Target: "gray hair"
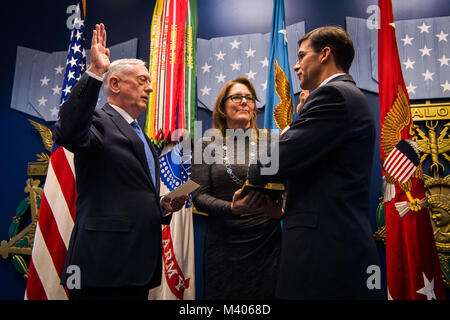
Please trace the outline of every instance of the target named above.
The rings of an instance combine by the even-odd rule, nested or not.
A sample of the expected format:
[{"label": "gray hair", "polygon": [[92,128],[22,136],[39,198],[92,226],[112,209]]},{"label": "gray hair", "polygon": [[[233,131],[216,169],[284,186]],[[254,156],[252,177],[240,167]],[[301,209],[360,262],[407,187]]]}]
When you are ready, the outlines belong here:
[{"label": "gray hair", "polygon": [[128,72],[130,71],[131,65],[141,65],[146,66],[146,64],[143,60],[137,59],[120,59],[113,61],[110,65],[109,69],[103,76],[103,84],[106,91],[108,91],[109,87],[109,79],[113,76],[119,76],[119,77],[124,75]]}]

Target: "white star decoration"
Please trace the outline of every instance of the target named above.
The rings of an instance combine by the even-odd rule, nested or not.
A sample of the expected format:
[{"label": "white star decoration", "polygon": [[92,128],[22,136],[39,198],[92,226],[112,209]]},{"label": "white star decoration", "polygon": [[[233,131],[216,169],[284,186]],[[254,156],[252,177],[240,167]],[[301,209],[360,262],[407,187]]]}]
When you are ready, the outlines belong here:
[{"label": "white star decoration", "polygon": [[217,83],[223,82],[224,84],[226,76],[222,74],[222,73],[221,71],[220,75],[216,76],[217,80]]},{"label": "white star decoration", "polygon": [[57,85],[53,88],[52,87],[53,93],[53,95],[59,94],[61,93],[61,89],[63,89]]},{"label": "white star decoration", "polygon": [[55,106],[51,109],[50,110],[51,114],[53,118],[57,118],[59,109]]},{"label": "white star decoration", "polygon": [[255,57],[254,54],[256,51],[257,50],[251,50],[253,49],[249,48],[250,49],[244,52],[247,54],[247,57]]},{"label": "white star decoration", "polygon": [[262,67],[268,67],[268,64],[269,62],[266,56],[263,61],[262,59],[260,62],[262,65]]},{"label": "white star decoration", "polygon": [[415,90],[417,87],[418,86],[414,86],[412,83],[408,83],[410,84],[405,88],[407,88],[408,94],[415,94]]},{"label": "white star decoration", "polygon": [[55,69],[55,74],[62,74],[62,72],[64,69],[61,65],[57,65],[59,66],[53,69]]},{"label": "white star decoration", "polygon": [[208,88],[205,84],[205,87],[201,89],[202,95],[210,95],[210,92],[211,88]]},{"label": "white star decoration", "polygon": [[418,293],[426,296],[427,298],[427,300],[436,300],[436,296],[434,290],[434,279],[430,282],[424,273],[421,274],[423,274],[424,286],[422,289],[415,291]]},{"label": "white star decoration", "polygon": [[265,82],[260,85],[263,87],[263,91],[266,91],[267,87],[267,79]]},{"label": "white star decoration", "polygon": [[[427,99],[450,98],[450,55],[449,51],[450,39],[449,17],[436,17],[432,18],[396,21],[396,34],[398,51],[405,84],[412,99]],[[373,48],[377,46],[376,40],[373,36],[375,32],[365,30],[363,34],[355,31],[363,27],[363,21],[349,23],[349,30],[355,30],[353,36],[359,38],[356,45],[359,49],[360,56],[357,60],[357,67],[352,71],[357,83],[359,78],[361,88],[377,91],[371,73],[374,69],[375,64],[367,64],[367,58],[373,58],[374,52]],[[364,70],[364,75],[358,71]]]},{"label": "white star decoration", "polygon": [[217,61],[221,60],[223,61],[226,54],[227,53],[223,53],[221,50],[218,54],[215,54],[217,58]]},{"label": "white star decoration", "polygon": [[447,38],[448,34],[444,34],[442,29],[440,33],[441,34],[436,34],[435,36],[439,39],[438,42],[444,41],[447,42]]},{"label": "white star decoration", "polygon": [[236,70],[240,71],[240,69],[241,63],[239,63],[235,60],[233,64],[230,64],[231,68],[232,66],[232,71]]},{"label": "white star decoration", "polygon": [[440,62],[440,66],[442,67],[444,65],[449,66],[449,63],[448,63],[450,59],[450,58],[446,58],[445,54],[444,56],[443,54],[442,58],[436,60]]},{"label": "white star decoration", "polygon": [[45,99],[43,95],[39,100],[38,98],[39,106],[45,106],[47,101],[49,100],[47,99]]},{"label": "white star decoration", "polygon": [[250,69],[248,73],[244,73],[247,75],[248,79],[252,79],[254,80],[255,78],[256,72],[254,72],[251,70]]},{"label": "white star decoration", "polygon": [[403,41],[403,46],[410,45],[412,45],[412,40],[415,38],[411,37],[410,39],[409,35],[406,35],[405,38],[400,39]]},{"label": "white star decoration", "polygon": [[450,83],[448,81],[447,79],[445,83],[440,85],[443,89],[443,92],[448,91],[450,91]]},{"label": "white star decoration", "polygon": [[422,56],[426,56],[424,55],[430,56],[430,50],[431,52],[432,48],[427,48],[426,44],[423,49],[419,49],[419,50],[422,54]]},{"label": "white star decoration", "polygon": [[236,38],[233,42],[230,42],[230,44],[232,47],[232,49],[239,49],[239,46],[241,42],[237,42]]},{"label": "white star decoration", "polygon": [[48,86],[48,83],[50,79],[45,76],[43,77],[45,78],[40,79],[41,83],[41,86]]},{"label": "white star decoration", "polygon": [[[258,109],[264,106],[265,102],[266,91],[269,91],[269,85],[265,83],[268,75],[270,44],[270,34],[250,34],[236,35],[218,38],[213,38],[209,40],[202,39],[199,45],[202,50],[198,49],[197,56],[197,95],[203,106],[210,110],[214,104],[215,98],[222,88],[224,83],[237,77],[247,77],[253,84],[257,94],[261,99],[257,104]],[[288,27],[278,27],[275,32],[280,44],[286,42],[287,38],[295,40],[297,36],[304,33],[304,25],[300,24]],[[293,56],[296,56],[296,49],[290,48],[285,44],[286,49],[293,51]],[[294,80],[294,87],[297,91],[298,81]],[[418,69],[416,63],[415,68]]]},{"label": "white star decoration", "polygon": [[435,73],[432,73],[427,69],[425,73],[422,73],[422,76],[424,76],[424,81],[427,80],[433,80],[433,78],[432,78]]},{"label": "white star decoration", "polygon": [[415,63],[415,61],[411,61],[408,57],[408,60],[406,60],[408,61],[401,63],[405,65],[406,69],[406,70],[410,69],[414,70],[414,66],[413,66]]},{"label": "white star decoration", "polygon": [[205,65],[200,68],[203,70],[203,73],[208,72],[210,72],[210,70],[212,66],[207,64],[205,61]]},{"label": "white star decoration", "polygon": [[425,24],[425,22],[422,22],[424,23],[420,26],[417,27],[420,29],[420,33],[425,33],[423,32],[429,33],[429,30],[428,30],[431,26]]}]

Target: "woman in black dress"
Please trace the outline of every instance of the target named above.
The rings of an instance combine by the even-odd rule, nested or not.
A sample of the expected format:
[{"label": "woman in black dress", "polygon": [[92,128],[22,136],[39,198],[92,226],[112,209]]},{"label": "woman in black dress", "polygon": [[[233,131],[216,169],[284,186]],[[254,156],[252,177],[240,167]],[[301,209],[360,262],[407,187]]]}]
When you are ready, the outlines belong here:
[{"label": "woman in black dress", "polygon": [[240,77],[225,84],[217,98],[213,112],[213,128],[217,129],[215,139],[203,139],[202,144],[202,162],[194,158],[191,178],[202,186],[193,194],[193,202],[198,211],[208,213],[204,247],[204,287],[205,299],[270,299],[274,297],[281,241],[280,219],[282,215],[281,200],[274,202],[269,197],[257,192],[251,192],[241,198],[241,187],[246,179],[249,163],[255,161],[259,138],[259,134],[256,122],[256,92],[251,82],[246,78]]}]

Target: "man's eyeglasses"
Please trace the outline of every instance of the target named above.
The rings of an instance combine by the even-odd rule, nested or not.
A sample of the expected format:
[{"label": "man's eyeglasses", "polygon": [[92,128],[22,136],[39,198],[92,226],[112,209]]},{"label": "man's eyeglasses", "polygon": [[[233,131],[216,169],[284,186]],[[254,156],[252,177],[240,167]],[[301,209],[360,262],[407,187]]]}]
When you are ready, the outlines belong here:
[{"label": "man's eyeglasses", "polygon": [[231,99],[231,101],[237,104],[241,104],[244,98],[245,98],[245,101],[249,104],[254,104],[255,102],[255,98],[251,96],[246,96],[240,95],[236,94],[238,95],[232,95],[227,97],[225,100],[227,99]]}]

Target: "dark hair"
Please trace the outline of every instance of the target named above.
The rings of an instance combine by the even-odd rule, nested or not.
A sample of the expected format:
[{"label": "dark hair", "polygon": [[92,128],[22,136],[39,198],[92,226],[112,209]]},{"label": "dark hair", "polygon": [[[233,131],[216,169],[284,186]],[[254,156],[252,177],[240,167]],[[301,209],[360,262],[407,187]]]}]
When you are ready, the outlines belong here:
[{"label": "dark hair", "polygon": [[329,47],[334,56],[334,60],[337,66],[343,69],[344,72],[348,73],[355,54],[353,43],[347,32],[341,26],[325,26],[312,30],[302,37],[298,42],[299,47],[304,40],[309,39],[312,49],[316,52],[322,51],[324,47]]},{"label": "dark hair", "polygon": [[[256,91],[252,83],[247,78],[243,77],[239,77],[233,80],[230,80],[224,84],[216,99],[214,107],[212,114],[213,122],[213,128],[220,130],[224,136],[227,128],[227,117],[225,109],[225,101],[228,96],[230,89],[237,83],[245,85],[249,90],[256,101],[259,101],[256,94]],[[250,127],[254,129],[258,132],[258,129],[256,121],[257,106],[255,104],[252,117],[250,121]]]}]

